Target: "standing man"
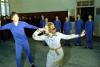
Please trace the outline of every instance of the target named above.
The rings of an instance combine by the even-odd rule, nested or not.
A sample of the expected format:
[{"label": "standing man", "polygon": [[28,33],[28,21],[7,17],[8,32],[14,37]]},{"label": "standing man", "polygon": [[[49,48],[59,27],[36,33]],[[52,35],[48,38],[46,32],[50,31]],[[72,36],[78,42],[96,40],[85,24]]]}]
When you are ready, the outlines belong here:
[{"label": "standing man", "polygon": [[[0,17],[0,26],[1,24],[1,15]],[[0,32],[0,37],[1,37],[1,30]],[[1,38],[0,38],[0,42],[1,42]],[[0,44],[1,44],[2,43],[0,43]]]},{"label": "standing man", "polygon": [[56,31],[59,32],[61,31],[61,21],[60,21],[58,16],[54,17],[56,18],[54,22],[55,28],[56,26]]},{"label": "standing man", "polygon": [[40,24],[40,28],[46,27],[45,26],[45,20],[43,14],[41,17]]},{"label": "standing man", "polygon": [[[66,19],[63,26],[64,27],[63,30],[64,28],[64,32],[66,35],[70,35],[71,33],[71,31],[72,27],[71,22],[70,22],[68,17],[64,18]],[[70,46],[70,40],[66,40],[66,43],[69,48]]]},{"label": "standing man", "polygon": [[48,18],[46,16],[45,21],[45,27],[48,22]]},{"label": "standing man", "polygon": [[[30,50],[29,44],[26,36],[24,30],[24,28],[37,29],[37,27],[32,25],[27,24],[26,22],[20,21],[19,22],[19,17],[17,13],[15,12],[13,12],[11,16],[12,22],[12,23],[7,24],[3,26],[0,26],[0,30],[2,30],[9,29],[12,33],[13,37],[15,41],[16,57],[16,59],[17,67],[21,67],[21,63],[22,51],[24,49],[28,58],[30,63],[32,67],[35,67],[32,57]],[[1,23],[0,22],[0,24],[1,24]]]},{"label": "standing man", "polygon": [[92,16],[90,15],[89,14],[88,19],[89,19],[85,24],[86,37],[86,48],[88,48],[92,49],[93,48],[92,43],[92,37],[94,30],[94,21],[92,20]]},{"label": "standing man", "polygon": [[[77,20],[75,22],[75,34],[80,34],[82,32],[83,28],[84,24],[83,26],[83,21],[78,13],[77,18]],[[76,38],[75,41],[75,46],[82,46],[81,39],[82,38]]]}]

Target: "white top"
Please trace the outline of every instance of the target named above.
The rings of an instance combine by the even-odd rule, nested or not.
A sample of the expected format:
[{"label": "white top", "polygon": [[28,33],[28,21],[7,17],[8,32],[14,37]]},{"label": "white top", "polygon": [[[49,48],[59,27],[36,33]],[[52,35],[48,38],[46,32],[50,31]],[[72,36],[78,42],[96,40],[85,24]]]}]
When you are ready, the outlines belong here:
[{"label": "white top", "polygon": [[49,47],[55,49],[61,46],[60,41],[62,39],[66,39],[67,40],[79,37],[79,35],[72,34],[70,35],[66,35],[59,32],[55,32],[57,33],[55,35],[51,37],[45,34],[40,36],[37,35],[40,34],[40,31],[36,30],[38,31],[36,31],[33,33],[32,38],[36,40],[45,41],[48,45]]}]

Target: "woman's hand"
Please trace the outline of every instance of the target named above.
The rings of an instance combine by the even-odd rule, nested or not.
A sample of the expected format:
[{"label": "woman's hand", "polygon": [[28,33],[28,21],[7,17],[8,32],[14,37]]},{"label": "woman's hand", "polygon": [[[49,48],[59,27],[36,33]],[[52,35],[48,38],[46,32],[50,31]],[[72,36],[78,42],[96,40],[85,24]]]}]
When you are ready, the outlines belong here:
[{"label": "woman's hand", "polygon": [[45,28],[39,28],[38,30],[41,32],[45,31]]},{"label": "woman's hand", "polygon": [[85,30],[83,30],[80,36],[82,37],[85,36]]}]

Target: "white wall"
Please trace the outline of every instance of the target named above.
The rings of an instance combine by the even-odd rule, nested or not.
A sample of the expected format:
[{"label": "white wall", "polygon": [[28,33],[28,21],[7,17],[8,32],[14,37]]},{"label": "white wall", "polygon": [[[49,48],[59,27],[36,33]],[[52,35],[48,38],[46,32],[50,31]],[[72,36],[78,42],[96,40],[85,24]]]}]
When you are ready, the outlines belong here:
[{"label": "white wall", "polygon": [[[15,11],[19,13],[24,13],[39,12],[43,12],[58,11],[67,11],[67,10],[71,12],[72,13],[74,13],[71,15],[75,15],[74,14],[76,7],[76,0],[9,0],[10,2],[10,12]],[[95,32],[96,36],[100,36],[100,21],[99,21],[96,19],[95,24]],[[95,5],[97,9],[99,7],[100,9],[100,0],[95,0]],[[97,17],[97,14],[96,17],[97,18],[100,18],[100,17]]]},{"label": "white wall", "polygon": [[15,11],[19,13],[24,13],[37,12],[42,12],[55,11],[67,11],[69,9],[70,10],[71,9],[75,9],[75,7],[76,3],[75,5],[76,0],[9,0],[10,2],[10,6],[11,12],[14,11]]},{"label": "white wall", "polygon": [[10,12],[16,11],[18,8],[18,2],[15,2],[18,0],[9,0],[10,5],[9,3],[10,8]]},{"label": "white wall", "polygon": [[96,7],[100,7],[100,0],[95,0],[95,3]]},{"label": "white wall", "polygon": [[[100,36],[100,13],[98,16],[96,13],[95,24],[95,34],[96,36]],[[96,8],[100,8],[100,0],[96,0],[95,3]]]}]

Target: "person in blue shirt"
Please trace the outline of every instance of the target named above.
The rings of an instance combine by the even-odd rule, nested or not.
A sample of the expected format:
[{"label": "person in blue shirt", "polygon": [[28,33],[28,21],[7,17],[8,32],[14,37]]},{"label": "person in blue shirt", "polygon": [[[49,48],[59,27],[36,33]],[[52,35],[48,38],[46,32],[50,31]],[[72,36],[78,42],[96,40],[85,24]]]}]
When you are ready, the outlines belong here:
[{"label": "person in blue shirt", "polygon": [[59,32],[61,31],[61,21],[60,21],[58,16],[54,17],[57,19],[54,20],[54,24],[56,28],[56,31]]},{"label": "person in blue shirt", "polygon": [[[71,31],[72,27],[71,22],[70,22],[68,17],[64,18],[66,19],[64,22],[63,26],[64,32],[66,35],[70,35],[71,33]],[[66,42],[67,46],[70,46],[70,40],[67,40]]]},{"label": "person in blue shirt", "polygon": [[[1,42],[1,30],[0,32],[0,40]],[[0,17],[0,25],[1,23],[1,15]],[[1,44],[2,43],[0,43],[0,44]]]},{"label": "person in blue shirt", "polygon": [[33,25],[30,25],[25,22],[21,21],[19,21],[19,17],[17,13],[15,12],[13,12],[11,16],[11,18],[13,22],[5,25],[4,26],[0,26],[0,30],[4,30],[7,29],[11,31],[14,39],[15,41],[16,57],[16,59],[17,67],[21,67],[21,62],[22,50],[24,49],[28,58],[30,63],[32,67],[35,67],[32,57],[30,50],[30,49],[27,37],[26,36],[24,30],[24,28],[36,29],[39,28]]},{"label": "person in blue shirt", "polygon": [[41,17],[40,24],[40,28],[41,28],[45,27],[45,23],[46,25],[45,20],[43,14]]},{"label": "person in blue shirt", "polygon": [[93,48],[92,43],[92,37],[94,30],[94,21],[92,20],[92,16],[90,15],[89,14],[88,19],[90,20],[86,21],[85,25],[86,37],[86,48],[88,48],[92,49]]},{"label": "person in blue shirt", "polygon": [[[83,28],[84,24],[83,26],[83,21],[80,16],[78,13],[77,18],[75,22],[75,34],[80,34],[82,32]],[[82,38],[76,38],[75,41],[75,46],[82,46],[81,39]]]}]

